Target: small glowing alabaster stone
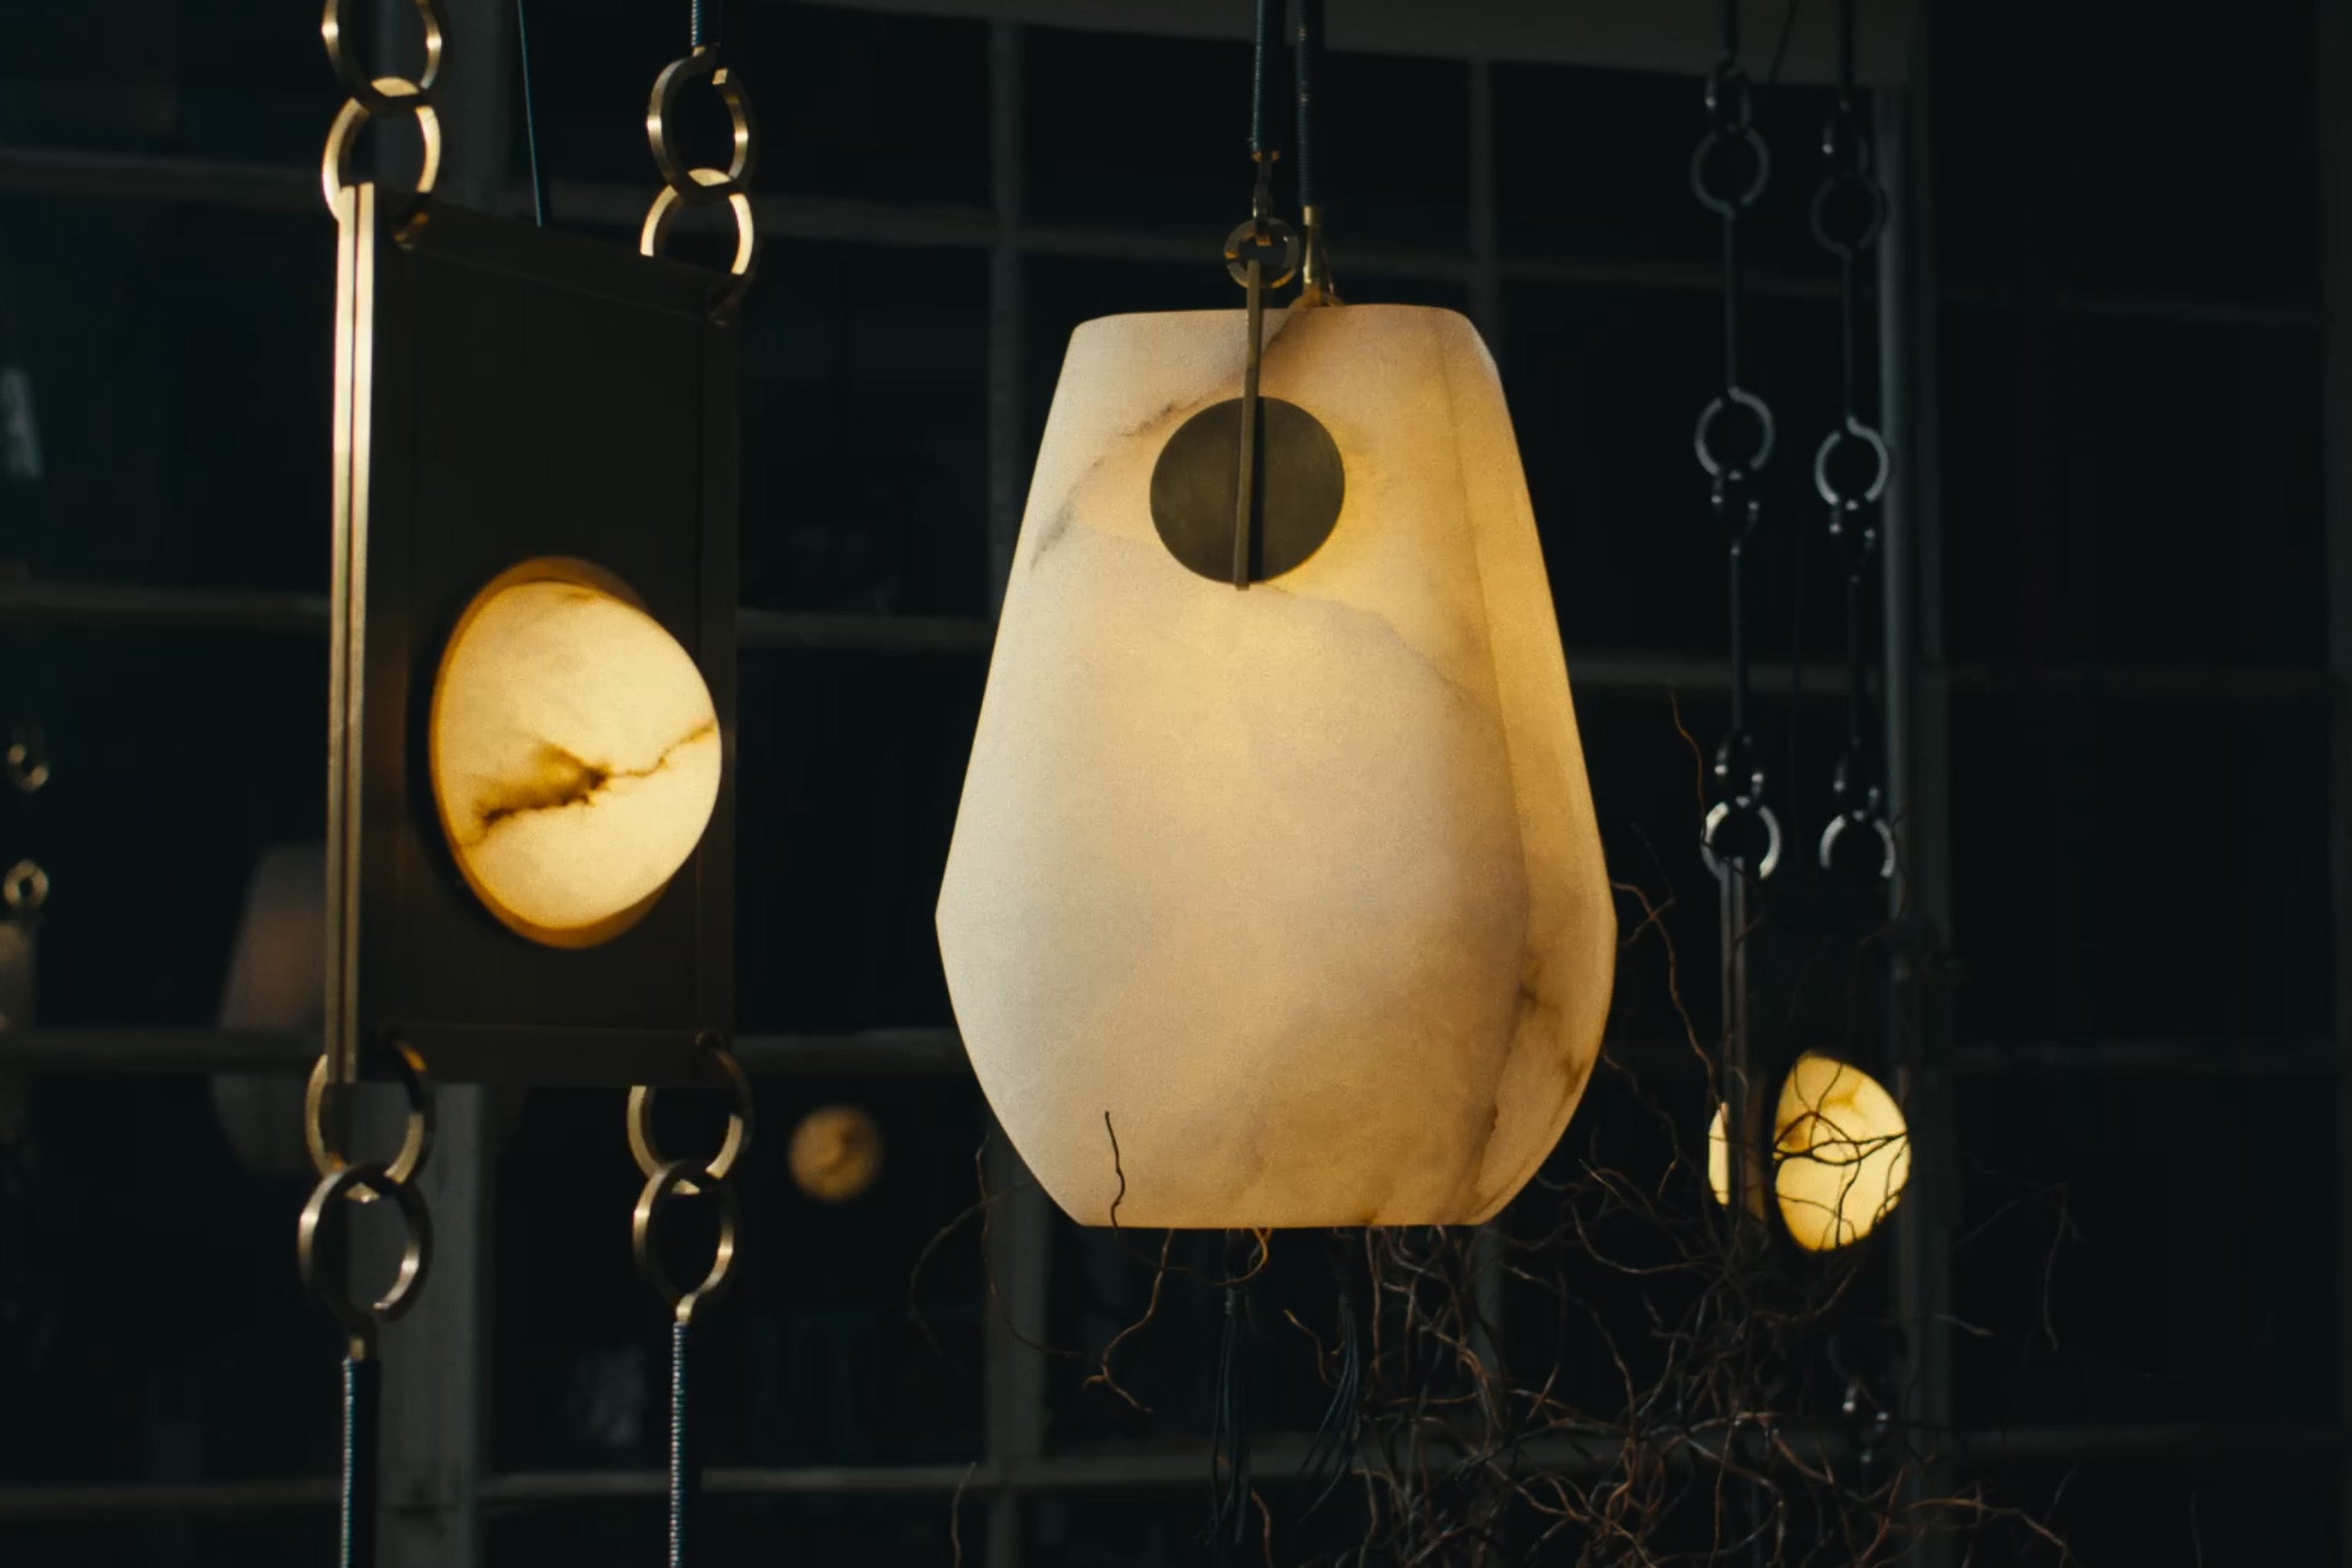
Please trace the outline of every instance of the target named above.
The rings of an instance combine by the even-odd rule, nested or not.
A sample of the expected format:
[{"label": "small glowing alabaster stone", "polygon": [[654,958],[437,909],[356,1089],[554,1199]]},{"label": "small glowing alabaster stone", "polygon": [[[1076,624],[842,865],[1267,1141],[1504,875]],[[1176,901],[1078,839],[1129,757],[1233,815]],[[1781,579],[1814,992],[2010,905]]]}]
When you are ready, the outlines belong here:
[{"label": "small glowing alabaster stone", "polygon": [[869,1190],[880,1174],[884,1161],[884,1139],[878,1125],[864,1109],[849,1105],[831,1105],[813,1110],[793,1129],[789,1146],[789,1166],[795,1184],[804,1194],[820,1202],[837,1203],[852,1200]]},{"label": "small glowing alabaster stone", "polygon": [[[1783,1083],[1776,1113],[1774,1185],[1784,1225],[1800,1247],[1817,1253],[1861,1240],[1898,1205],[1908,1178],[1910,1160],[1906,1120],[1891,1094],[1868,1073],[1830,1057],[1811,1053],[1801,1056]],[[1729,1204],[1729,1157],[1725,1109],[1718,1105],[1709,1131],[1708,1176],[1717,1202]]]},{"label": "small glowing alabaster stone", "polygon": [[1062,1209],[1085,1225],[1232,1227],[1475,1223],[1494,1215],[1538,1170],[1578,1103],[1594,1060],[1613,981],[1615,921],[1543,561],[1503,393],[1486,347],[1462,315],[1432,308],[1343,306],[1267,313],[1263,391],[1303,407],[1328,429],[1345,464],[1344,507],[1328,541],[1293,571],[1242,590],[1190,572],[1163,547],[1149,508],[1154,466],[1172,432],[1241,385],[1244,325],[1240,311],[1135,315],[1092,321],[1074,334],[1045,437],[1013,567],[937,915],[941,952],[959,1024],[986,1096],[1024,1160]]},{"label": "small glowing alabaster stone", "polygon": [[516,931],[548,945],[580,948],[611,939],[648,910],[698,844],[717,801],[722,751],[713,700],[690,655],[619,586],[574,563],[535,563],[505,574],[476,598],[448,641],[435,689],[429,729],[433,786],[446,836],[464,878],[488,908]]},{"label": "small glowing alabaster stone", "polygon": [[1777,1110],[1775,1188],[1784,1224],[1797,1244],[1810,1252],[1829,1250],[1862,1239],[1895,1207],[1907,1183],[1910,1163],[1906,1121],[1894,1099],[1874,1078],[1859,1068],[1824,1055],[1801,1055],[1783,1084]]}]

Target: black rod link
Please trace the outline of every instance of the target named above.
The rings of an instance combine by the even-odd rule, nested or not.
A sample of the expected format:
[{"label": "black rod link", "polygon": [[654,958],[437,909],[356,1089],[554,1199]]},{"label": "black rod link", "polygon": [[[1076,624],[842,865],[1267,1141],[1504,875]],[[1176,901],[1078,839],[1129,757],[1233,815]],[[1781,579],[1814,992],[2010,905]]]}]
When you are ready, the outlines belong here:
[{"label": "black rod link", "polygon": [[1748,548],[1761,521],[1760,478],[1775,447],[1775,423],[1769,405],[1744,384],[1744,222],[1763,196],[1771,174],[1769,149],[1754,124],[1750,86],[1738,66],[1738,0],[1725,0],[1723,56],[1706,81],[1706,128],[1692,156],[1688,175],[1695,198],[1719,220],[1722,265],[1721,313],[1723,377],[1721,389],[1701,411],[1694,435],[1694,454],[1709,480],[1710,509],[1723,532],[1727,552],[1731,721],[1717,752],[1717,799],[1706,815],[1702,841],[1709,867],[1724,879],[1767,879],[1778,864],[1780,828],[1766,799],[1767,777],[1751,731]]},{"label": "black rod link", "polygon": [[[1828,531],[1844,562],[1847,648],[1847,735],[1832,779],[1834,811],[1820,839],[1818,859],[1822,870],[1835,872],[1850,861],[1881,879],[1893,876],[1896,859],[1874,743],[1868,682],[1873,577],[1879,540],[1877,510],[1891,476],[1892,458],[1883,435],[1864,416],[1861,366],[1864,324],[1863,260],[1883,231],[1887,202],[1876,177],[1869,128],[1854,100],[1855,0],[1838,0],[1839,96],[1822,134],[1823,177],[1812,202],[1811,226],[1816,242],[1839,263],[1839,418],[1819,445],[1814,460],[1815,489],[1828,509]],[[1849,833],[1864,847],[1840,853]]]}]

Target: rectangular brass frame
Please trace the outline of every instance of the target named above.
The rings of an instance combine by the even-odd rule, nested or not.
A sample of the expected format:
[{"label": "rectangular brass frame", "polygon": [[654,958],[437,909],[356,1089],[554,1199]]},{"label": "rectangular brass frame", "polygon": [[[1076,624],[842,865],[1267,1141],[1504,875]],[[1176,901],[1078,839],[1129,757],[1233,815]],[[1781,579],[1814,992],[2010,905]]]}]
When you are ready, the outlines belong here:
[{"label": "rectangular brass frame", "polygon": [[[363,182],[343,193],[337,289],[329,793],[327,1052],[337,1080],[386,1076],[391,1044],[404,1040],[442,1081],[662,1082],[698,1078],[698,1036],[732,1033],[736,537],[741,374],[737,329],[713,318],[724,276],[591,239],[383,194]],[[622,578],[698,661],[720,718],[725,767],[716,810],[698,852],[644,920],[605,944],[574,952],[543,947],[510,931],[478,903],[450,858],[431,797],[425,715],[443,646],[460,612],[488,580],[511,564],[551,554],[588,560]]]}]

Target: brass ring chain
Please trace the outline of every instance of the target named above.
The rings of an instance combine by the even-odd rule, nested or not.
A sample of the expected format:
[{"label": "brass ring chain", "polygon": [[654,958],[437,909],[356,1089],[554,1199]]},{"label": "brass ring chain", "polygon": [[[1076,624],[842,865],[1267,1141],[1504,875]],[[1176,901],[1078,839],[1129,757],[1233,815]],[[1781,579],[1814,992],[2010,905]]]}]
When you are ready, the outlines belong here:
[{"label": "brass ring chain", "polygon": [[[54,777],[44,732],[37,722],[16,726],[5,753],[5,774],[16,792],[28,797],[39,793]],[[0,879],[0,900],[5,902],[7,918],[27,921],[37,918],[50,891],[50,875],[30,857],[18,859]]]},{"label": "brass ring chain", "polygon": [[344,0],[325,0],[320,31],[330,60],[350,97],[338,112],[328,133],[321,165],[321,185],[328,207],[341,216],[344,194],[351,184],[350,162],[361,128],[374,119],[414,119],[424,153],[416,195],[429,195],[438,176],[443,138],[434,98],[446,62],[446,28],[443,0],[411,0],[424,27],[425,54],[424,68],[414,78],[394,75],[372,76],[359,62],[344,32]]},{"label": "brass ring chain", "polygon": [[[416,1183],[431,1154],[435,1095],[423,1061],[415,1050],[403,1043],[394,1049],[409,1109],[402,1146],[392,1160],[354,1161],[346,1154],[342,1134],[348,1087],[333,1082],[323,1054],[312,1071],[305,1100],[305,1135],[312,1163],[320,1177],[301,1215],[298,1234],[300,1277],[347,1333],[352,1360],[372,1359],[380,1324],[398,1319],[414,1304],[429,1269],[432,1249],[430,1213]],[[389,1200],[401,1217],[404,1234],[402,1258],[394,1281],[383,1295],[367,1301],[353,1297],[339,1263],[353,1209],[379,1199]]]},{"label": "brass ring chain", "polygon": [[[754,1110],[750,1085],[739,1061],[716,1032],[705,1032],[697,1041],[707,1068],[705,1080],[717,1079],[730,1099],[726,1132],[717,1152],[707,1157],[671,1159],[657,1146],[652,1123],[656,1090],[651,1086],[635,1086],[628,1099],[628,1137],[633,1156],[646,1178],[631,1216],[632,1250],[639,1273],[672,1311],[667,1563],[681,1568],[698,1559],[702,1467],[699,1423],[692,1418],[689,1365],[693,1327],[699,1310],[721,1296],[735,1271],[741,1235],[741,1208],[732,1177],[749,1150]],[[717,1231],[712,1258],[698,1282],[682,1287],[665,1260],[658,1227],[681,1198],[701,1198],[715,1209]]]},{"label": "brass ring chain", "polygon": [[[718,300],[720,310],[733,310],[749,288],[757,258],[758,239],[748,187],[755,165],[757,130],[749,95],[737,70],[720,64],[716,45],[697,42],[688,54],[664,68],[652,89],[646,117],[647,140],[664,184],[650,205],[641,229],[640,250],[646,257],[660,257],[672,224],[685,208],[727,205],[736,230],[736,250],[728,268],[732,279]],[[706,80],[728,112],[731,126],[730,156],[726,168],[693,164],[676,143],[680,99],[687,86]]]},{"label": "brass ring chain", "polygon": [[[678,1325],[689,1325],[698,1309],[720,1296],[733,1274],[740,1230],[740,1206],[732,1178],[749,1150],[753,1128],[753,1103],[749,1081],[734,1054],[714,1035],[704,1035],[701,1044],[707,1061],[731,1098],[727,1129],[719,1150],[706,1158],[672,1158],[659,1148],[651,1127],[656,1089],[642,1084],[632,1089],[626,1110],[631,1152],[646,1180],[633,1211],[632,1248],[639,1272],[673,1310]],[[678,1199],[706,1197],[717,1209],[719,1231],[713,1261],[702,1279],[691,1288],[681,1288],[662,1260],[657,1239],[662,1214]]]}]

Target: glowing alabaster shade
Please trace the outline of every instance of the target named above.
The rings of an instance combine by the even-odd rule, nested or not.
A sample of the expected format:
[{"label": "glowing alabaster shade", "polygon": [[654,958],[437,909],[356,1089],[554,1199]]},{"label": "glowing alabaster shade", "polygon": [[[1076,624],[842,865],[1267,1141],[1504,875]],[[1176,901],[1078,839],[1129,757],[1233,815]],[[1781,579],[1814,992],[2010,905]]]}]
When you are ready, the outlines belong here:
[{"label": "glowing alabaster shade", "polygon": [[1615,921],[1543,562],[1503,394],[1485,344],[1460,314],[1423,308],[1349,306],[1268,313],[1263,387],[1323,423],[1345,463],[1345,506],[1328,542],[1295,571],[1242,591],[1189,572],[1162,547],[1149,507],[1153,467],[1171,434],[1202,408],[1236,395],[1244,365],[1240,312],[1132,315],[1087,322],[1074,334],[1045,433],[1013,563],[937,916],[945,971],[966,1045],[993,1110],[1049,1194],[1080,1223],[1160,1226],[1214,1227],[1469,1223],[1490,1217],[1527,1182],[1557,1142],[1589,1078],[1612,989]]},{"label": "glowing alabaster shade", "polygon": [[543,563],[519,568],[491,584],[466,612],[446,647],[434,692],[429,739],[434,791],[446,838],[467,884],[491,910],[517,931],[549,945],[579,948],[610,939],[643,915],[693,852],[714,810],[722,751],[712,699],[691,657],[664,628],[625,596],[626,590],[574,563]]},{"label": "glowing alabaster shade", "polygon": [[[1827,1251],[1862,1239],[1897,1205],[1907,1181],[1910,1163],[1906,1121],[1891,1094],[1868,1073],[1830,1057],[1811,1053],[1801,1056],[1784,1081],[1776,1111],[1774,1184],[1784,1225],[1799,1246],[1809,1251]],[[1724,1110],[1719,1105],[1710,1130],[1708,1164],[1710,1184],[1718,1202],[1729,1202],[1728,1154]]]}]

